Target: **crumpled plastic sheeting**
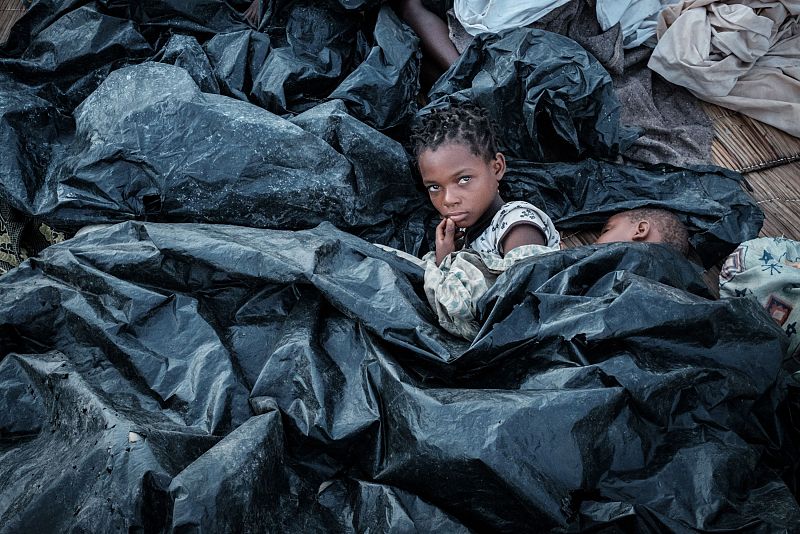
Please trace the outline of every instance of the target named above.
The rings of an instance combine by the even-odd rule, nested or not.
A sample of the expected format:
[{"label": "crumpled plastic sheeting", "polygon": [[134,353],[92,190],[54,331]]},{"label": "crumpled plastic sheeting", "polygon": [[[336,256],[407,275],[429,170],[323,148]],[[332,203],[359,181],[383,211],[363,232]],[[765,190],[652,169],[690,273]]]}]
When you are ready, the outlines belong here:
[{"label": "crumpled plastic sheeting", "polygon": [[360,29],[360,20],[347,13],[340,13],[325,7],[307,3],[299,3],[290,10],[284,35],[275,36],[272,50],[254,78],[250,95],[256,103],[275,113],[302,112],[325,98],[338,98],[350,103],[352,112],[361,119],[380,129],[388,128],[411,118],[416,110],[416,95],[418,91],[419,61],[418,40],[412,31],[400,21],[390,8],[385,7],[379,12],[374,30],[374,46],[370,47],[364,34]]},{"label": "crumpled plastic sheeting", "polygon": [[409,121],[417,111],[417,102],[416,97],[419,92],[419,75],[420,61],[417,36],[408,27],[402,24],[391,9],[384,8],[379,12],[373,35],[375,43],[364,60],[328,97],[334,99],[338,98],[347,103],[350,112],[372,126],[380,130],[385,130]]},{"label": "crumpled plastic sheeting", "polygon": [[[84,6],[67,12],[39,30],[28,42],[26,47],[15,56],[0,60],[0,77],[12,76],[17,81],[36,88],[39,95],[70,111],[92,92],[112,71],[128,63],[139,62],[152,55],[154,51],[132,22],[103,14],[90,6]],[[27,14],[13,29],[24,33]],[[32,19],[38,12],[37,5],[30,10]],[[13,30],[8,43],[15,42],[15,34]]]},{"label": "crumpled plastic sheeting", "polygon": [[[70,118],[60,114],[57,108],[20,84],[0,85],[0,124],[7,147],[0,155],[0,168],[5,171],[0,190],[17,210],[63,229],[133,219],[168,221],[236,223],[251,226],[303,229],[327,220],[371,240],[416,254],[427,251],[426,230],[436,215],[423,192],[417,190],[407,155],[399,144],[345,113],[344,104],[334,101],[321,104],[289,122],[255,106],[223,96],[202,93],[185,69],[163,64],[147,63],[115,71],[76,111],[77,133],[73,136]],[[646,204],[659,205],[679,213],[692,231],[692,240],[707,266],[719,261],[741,242],[756,237],[763,221],[763,214],[741,189],[737,174],[717,168],[677,169],[666,167],[636,168],[589,160],[571,164],[537,164],[514,160],[502,185],[506,200],[526,200],[544,208],[561,227],[568,230],[599,225],[612,213]],[[248,46],[249,38],[242,34],[242,46]]]},{"label": "crumpled plastic sheeting", "polygon": [[177,34],[172,36],[165,46],[161,49],[154,59],[161,62],[177,66],[187,71],[202,92],[220,94],[220,87],[208,57],[198,41],[193,36]]},{"label": "crumpled plastic sheeting", "polygon": [[740,186],[742,178],[738,173],[718,167],[679,168],[663,165],[637,168],[617,165],[601,161],[588,160],[578,163],[541,164],[509,159],[508,170],[500,186],[504,200],[524,200],[532,203],[546,212],[561,231],[596,228],[617,212],[648,206],[669,209],[683,221],[690,233],[690,242],[707,269],[725,258],[726,251],[736,248],[745,235],[757,236],[763,224],[764,214]]},{"label": "crumpled plastic sheeting", "polygon": [[291,122],[322,140],[345,157],[352,167],[351,181],[352,193],[350,200],[354,205],[354,213],[362,220],[372,218],[376,222],[383,218],[382,224],[369,223],[357,226],[357,233],[363,238],[371,242],[387,243],[397,248],[416,254],[425,249],[424,239],[426,230],[433,213],[429,200],[420,194],[412,177],[407,156],[402,146],[370,128],[349,114],[342,101],[332,101],[317,106],[293,118]]},{"label": "crumpled plastic sheeting", "polygon": [[135,21],[146,35],[156,37],[166,32],[175,31],[199,34],[211,34],[244,30],[249,27],[240,14],[227,0],[173,0],[166,2],[156,1],[96,0],[96,4],[114,16]]},{"label": "crumpled plastic sheeting", "polygon": [[[604,32],[597,19],[601,4],[595,6],[593,2],[570,2],[537,22],[534,27],[563,35],[575,40],[596,58],[611,75],[617,97],[620,102],[620,119],[625,125],[641,128],[643,133],[622,155],[623,160],[656,164],[664,163],[678,166],[693,165],[706,165],[711,163],[711,146],[714,133],[712,124],[697,99],[684,90],[665,81],[648,69],[646,64],[652,50],[645,47],[629,50],[623,48],[622,27],[616,24]],[[614,0],[603,5],[626,6],[626,0]]]},{"label": "crumpled plastic sheeting", "polygon": [[[214,85],[220,85],[224,94],[251,101],[279,114],[296,114],[328,99],[344,99],[353,114],[382,131],[408,121],[416,111],[419,63],[418,40],[388,6],[381,7],[379,2],[345,2],[319,5],[311,2],[275,2],[272,11],[280,25],[266,27],[268,34],[253,32],[229,3],[217,0],[162,2],[131,2],[111,0],[57,2],[45,0],[34,5],[13,28],[8,44],[0,52],[0,72],[7,70],[20,81],[42,88],[49,100],[60,99],[59,105],[71,111],[112,71],[128,63],[137,63],[156,55],[171,64],[182,53],[178,66],[190,65],[188,71],[210,60],[216,80],[195,78],[204,91],[217,92]],[[187,37],[194,37],[203,43],[209,57],[205,61],[196,49],[187,50]],[[243,55],[236,41],[246,34],[252,42],[250,53]],[[202,78],[210,77],[203,64]],[[78,31],[82,39],[70,38]],[[236,45],[238,52],[224,49]]]},{"label": "crumpled plastic sheeting", "polygon": [[[317,124],[315,133],[330,135],[329,142],[253,105],[222,96],[202,93],[186,71],[167,64],[147,63],[117,70],[75,111],[76,136],[64,155],[50,170],[33,195],[31,214],[42,215],[62,228],[145,217],[163,221],[226,222],[258,227],[308,228],[326,220],[346,229],[384,233],[390,244],[395,221],[422,205],[424,198],[416,191],[407,156],[400,145],[344,113],[341,104],[325,103],[323,111],[295,118],[309,128]],[[347,132],[335,135],[323,125],[336,119]],[[24,175],[13,190],[25,190]],[[357,154],[349,158],[333,147]]]},{"label": "crumpled plastic sheeting", "polygon": [[766,532],[789,530],[800,521],[799,506],[765,459],[786,446],[777,410],[782,406],[785,335],[749,299],[707,300],[699,273],[666,246],[633,244],[581,247],[518,263],[480,304],[487,325],[472,347],[440,330],[423,299],[421,268],[328,225],[302,232],[268,231],[236,227],[131,222],[97,230],[53,247],[0,279],[0,434],[5,438],[0,461],[0,531],[167,529],[319,531],[462,531],[577,530],[606,527],[641,531],[744,530]]},{"label": "crumpled plastic sheeting", "polygon": [[15,208],[25,213],[29,212],[34,198],[45,174],[62,143],[69,141],[69,136],[63,139],[63,132],[70,132],[72,119],[61,114],[54,105],[46,100],[36,96],[35,91],[24,85],[13,81],[0,79],[0,141],[4,149],[0,152],[0,196]]},{"label": "crumpled plastic sheeting", "polygon": [[612,158],[625,151],[637,137],[638,133],[619,124],[619,106],[610,77],[597,60],[571,39],[541,30],[521,29],[477,36],[455,64],[439,79],[430,92],[431,103],[420,111],[421,115],[454,101],[472,100],[488,110],[499,127],[503,148],[509,155],[534,161],[571,161],[589,157]]},{"label": "crumpled plastic sheeting", "polygon": [[[261,31],[270,31],[276,27],[280,27],[285,25],[288,15],[298,2],[298,0],[260,0],[259,5],[259,9],[260,21],[257,28]],[[325,0],[321,2],[317,2],[318,5],[324,5],[333,10],[338,11],[364,11],[381,6],[385,0]]]},{"label": "crumpled plastic sheeting", "polygon": [[332,92],[344,78],[349,70],[365,55],[364,42],[358,39],[358,26],[355,20],[347,14],[334,12],[322,6],[300,3],[291,10],[285,29],[285,44],[273,43],[273,47],[253,82],[252,96],[258,104],[275,113],[284,114],[290,111],[301,112],[315,104],[317,99]]},{"label": "crumpled plastic sheeting", "polygon": [[262,33],[251,30],[245,30],[237,32],[219,34],[215,36],[206,43],[204,47],[213,69],[222,93],[246,101],[252,87],[252,81],[256,76],[270,50],[270,41],[268,36]]}]

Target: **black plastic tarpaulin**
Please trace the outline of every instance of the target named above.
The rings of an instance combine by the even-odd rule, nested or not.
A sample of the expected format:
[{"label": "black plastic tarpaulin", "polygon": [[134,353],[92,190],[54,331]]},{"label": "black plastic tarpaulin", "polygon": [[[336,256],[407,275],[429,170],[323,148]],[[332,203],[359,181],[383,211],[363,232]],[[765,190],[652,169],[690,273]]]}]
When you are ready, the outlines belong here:
[{"label": "black plastic tarpaulin", "polygon": [[[316,106],[289,121],[249,103],[200,90],[195,80],[203,76],[171,64],[147,62],[115,70],[70,116],[17,81],[0,87],[0,114],[8,149],[0,155],[0,164],[5,170],[1,193],[20,213],[45,220],[57,227],[75,230],[84,225],[138,219],[168,222],[209,222],[301,230],[325,221],[374,241],[389,244],[415,254],[427,249],[426,236],[436,215],[413,178],[411,162],[399,143],[348,114],[344,104],[336,99]],[[656,205],[676,211],[690,227],[693,242],[707,266],[717,262],[741,242],[757,235],[764,217],[742,188],[737,174],[717,168],[628,167],[594,160],[560,164],[536,164],[520,160],[512,162],[502,188],[507,200],[526,200],[543,207],[563,230],[601,225],[611,213],[644,205]],[[196,65],[188,51],[164,56]]]},{"label": "black plastic tarpaulin", "polygon": [[[260,227],[302,228],[327,220],[343,228],[374,226],[389,220],[392,212],[407,214],[419,201],[405,153],[400,145],[339,111],[339,115],[357,126],[348,133],[353,144],[371,144],[370,159],[362,158],[372,172],[366,173],[322,139],[285,120],[255,106],[222,96],[202,93],[184,69],[164,64],[147,63],[115,71],[75,112],[76,136],[63,159],[51,169],[52,188],[41,188],[36,210],[71,226],[117,218],[155,216],[172,220],[197,220],[243,224]],[[327,112],[318,113],[319,121],[335,121],[333,107],[328,106]],[[302,115],[296,118],[305,125],[315,119]]]},{"label": "black plastic tarpaulin", "polygon": [[300,233],[204,225],[123,223],[58,244],[0,279],[0,433],[2,531],[115,530],[366,531],[458,531],[581,530],[607,527],[651,532],[708,530],[790,531],[799,523],[800,509],[773,465],[789,446],[779,414],[784,401],[784,333],[749,299],[710,300],[695,268],[666,246],[624,244],[582,247],[520,262],[505,274],[480,304],[485,326],[472,346],[441,331],[422,297],[422,268],[326,224]]},{"label": "black plastic tarpaulin", "polygon": [[690,242],[704,265],[710,267],[721,261],[739,243],[758,235],[764,220],[764,214],[744,189],[750,187],[740,174],[726,169],[710,166],[679,168],[666,165],[626,166],[590,159],[579,162],[545,164],[509,159],[509,167],[500,187],[506,200],[525,200],[543,208],[561,231],[598,228],[612,215],[621,211],[648,206],[666,209],[674,213],[683,221],[690,233]]},{"label": "black plastic tarpaulin", "polygon": [[[380,241],[400,246],[404,229],[427,202],[416,189],[408,158],[401,145],[350,116],[338,100],[295,117],[294,124],[254,105],[218,95],[201,92],[186,70],[174,66],[150,62],[114,71],[75,111],[76,134],[60,149],[58,159],[41,157],[32,147],[50,154],[59,138],[57,123],[48,117],[59,115],[52,106],[34,96],[21,105],[19,96],[5,102],[13,144],[23,154],[22,164],[13,152],[4,157],[10,171],[2,185],[13,206],[28,215],[40,215],[57,226],[76,229],[87,224],[142,218],[170,221],[200,221],[233,223],[259,227],[307,228],[325,220]],[[30,118],[43,115],[45,125],[32,131],[17,122],[20,105]],[[424,229],[407,238],[411,243],[421,241]]]},{"label": "black plastic tarpaulin", "polygon": [[[365,0],[261,2],[260,32],[246,26],[238,12],[247,2],[45,1],[36,2],[15,27],[0,61],[0,199],[24,215],[70,231],[89,224],[134,220],[57,244],[0,279],[0,531],[422,531],[603,530],[793,530],[800,512],[783,479],[793,482],[786,412],[785,337],[757,305],[744,299],[712,301],[695,267],[666,247],[627,245],[583,247],[520,263],[501,277],[478,307],[485,326],[472,344],[441,330],[424,297],[421,268],[369,243],[378,241],[415,254],[425,251],[436,218],[403,147],[418,88],[418,40],[385,4]],[[433,90],[437,106],[448,99],[475,98],[504,119],[508,154],[533,159],[616,157],[632,136],[618,121],[615,98],[600,64],[566,38],[528,30],[479,41]],[[619,210],[648,205],[672,209],[688,224],[698,256],[709,266],[759,230],[764,216],[742,190],[739,175],[716,168],[627,167],[593,158],[569,163],[536,163],[517,158],[502,183],[505,200],[526,199],[548,211],[561,229],[589,228]],[[498,53],[513,44],[513,65],[501,70]]]},{"label": "black plastic tarpaulin", "polygon": [[[230,5],[209,0],[203,3],[37,2],[15,27],[0,64],[0,132],[7,148],[0,154],[0,198],[21,214],[71,232],[84,225],[135,219],[163,222],[211,222],[286,229],[307,229],[324,220],[363,237],[417,254],[427,249],[436,217],[421,188],[414,184],[413,165],[399,146],[416,106],[418,41],[387,6],[361,1],[354,4],[291,2],[262,5],[267,34],[247,29]],[[450,98],[474,98],[501,116],[504,127],[523,130],[506,133],[530,159],[566,141],[574,154],[612,155],[622,149],[629,134],[618,122],[617,104],[606,73],[594,59],[569,39],[542,31],[524,30],[481,40],[442,79],[433,92],[437,105]],[[732,174],[718,169],[633,168],[589,159],[544,167],[521,160],[506,182],[507,200],[524,199],[543,206],[563,229],[595,226],[613,212],[639,205],[657,205],[677,211],[690,228],[694,246],[707,265],[715,263],[742,241],[756,236],[763,218]],[[531,127],[554,127],[565,135],[544,137]],[[496,56],[512,44],[514,62],[499,62]],[[268,93],[284,104],[274,106],[259,96]],[[315,32],[311,22],[317,21],[331,31]],[[87,38],[78,42],[69,38],[77,31]],[[315,63],[308,71],[303,61]]]},{"label": "black plastic tarpaulin", "polygon": [[524,28],[493,34],[482,34],[476,37],[462,55],[436,83],[430,92],[431,103],[419,112],[423,114],[456,101],[471,100],[487,110],[500,129],[501,148],[509,155],[534,161],[573,161],[589,157],[612,158],[625,151],[638,136],[638,131],[622,126],[619,121],[619,103],[614,92],[611,77],[598,61],[572,39],[542,30]]}]

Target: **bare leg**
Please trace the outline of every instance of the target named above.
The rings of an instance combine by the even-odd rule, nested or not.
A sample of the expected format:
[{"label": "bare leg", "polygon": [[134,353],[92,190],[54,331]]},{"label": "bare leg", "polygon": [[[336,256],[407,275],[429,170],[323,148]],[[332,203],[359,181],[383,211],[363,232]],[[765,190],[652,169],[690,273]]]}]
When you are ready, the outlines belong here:
[{"label": "bare leg", "polygon": [[420,0],[395,0],[401,16],[420,37],[426,55],[443,71],[447,69],[459,58],[459,54],[449,37],[447,24],[435,14],[424,7]]}]

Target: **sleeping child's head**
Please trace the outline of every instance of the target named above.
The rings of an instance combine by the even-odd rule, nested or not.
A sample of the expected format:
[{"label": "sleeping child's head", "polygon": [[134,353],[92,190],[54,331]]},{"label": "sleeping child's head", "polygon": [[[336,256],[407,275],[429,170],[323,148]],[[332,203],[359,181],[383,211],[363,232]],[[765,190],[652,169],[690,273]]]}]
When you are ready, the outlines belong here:
[{"label": "sleeping child's head", "polygon": [[628,241],[665,243],[673,246],[685,256],[689,253],[688,231],[676,215],[670,211],[658,208],[640,208],[618,213],[608,219],[595,243],[606,243]]},{"label": "sleeping child's head", "polygon": [[498,191],[499,183],[507,169],[504,155],[498,151],[495,131],[486,111],[474,105],[467,103],[454,105],[447,109],[434,111],[424,117],[413,135],[414,149],[423,183],[434,206],[443,218],[451,219],[459,228],[469,228],[479,221],[484,214],[491,210],[496,211],[503,203]]}]

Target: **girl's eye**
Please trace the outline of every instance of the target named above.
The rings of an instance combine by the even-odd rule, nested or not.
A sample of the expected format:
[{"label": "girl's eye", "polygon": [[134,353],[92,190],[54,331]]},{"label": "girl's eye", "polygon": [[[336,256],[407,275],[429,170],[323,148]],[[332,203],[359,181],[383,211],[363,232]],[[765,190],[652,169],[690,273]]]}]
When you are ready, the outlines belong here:
[{"label": "girl's eye", "polygon": [[459,178],[459,183],[463,184],[468,182],[472,179],[471,178],[470,176],[463,176]]},{"label": "girl's eye", "polygon": [[439,190],[439,186],[437,185],[430,185],[426,186],[426,188],[429,193],[438,192]]}]

